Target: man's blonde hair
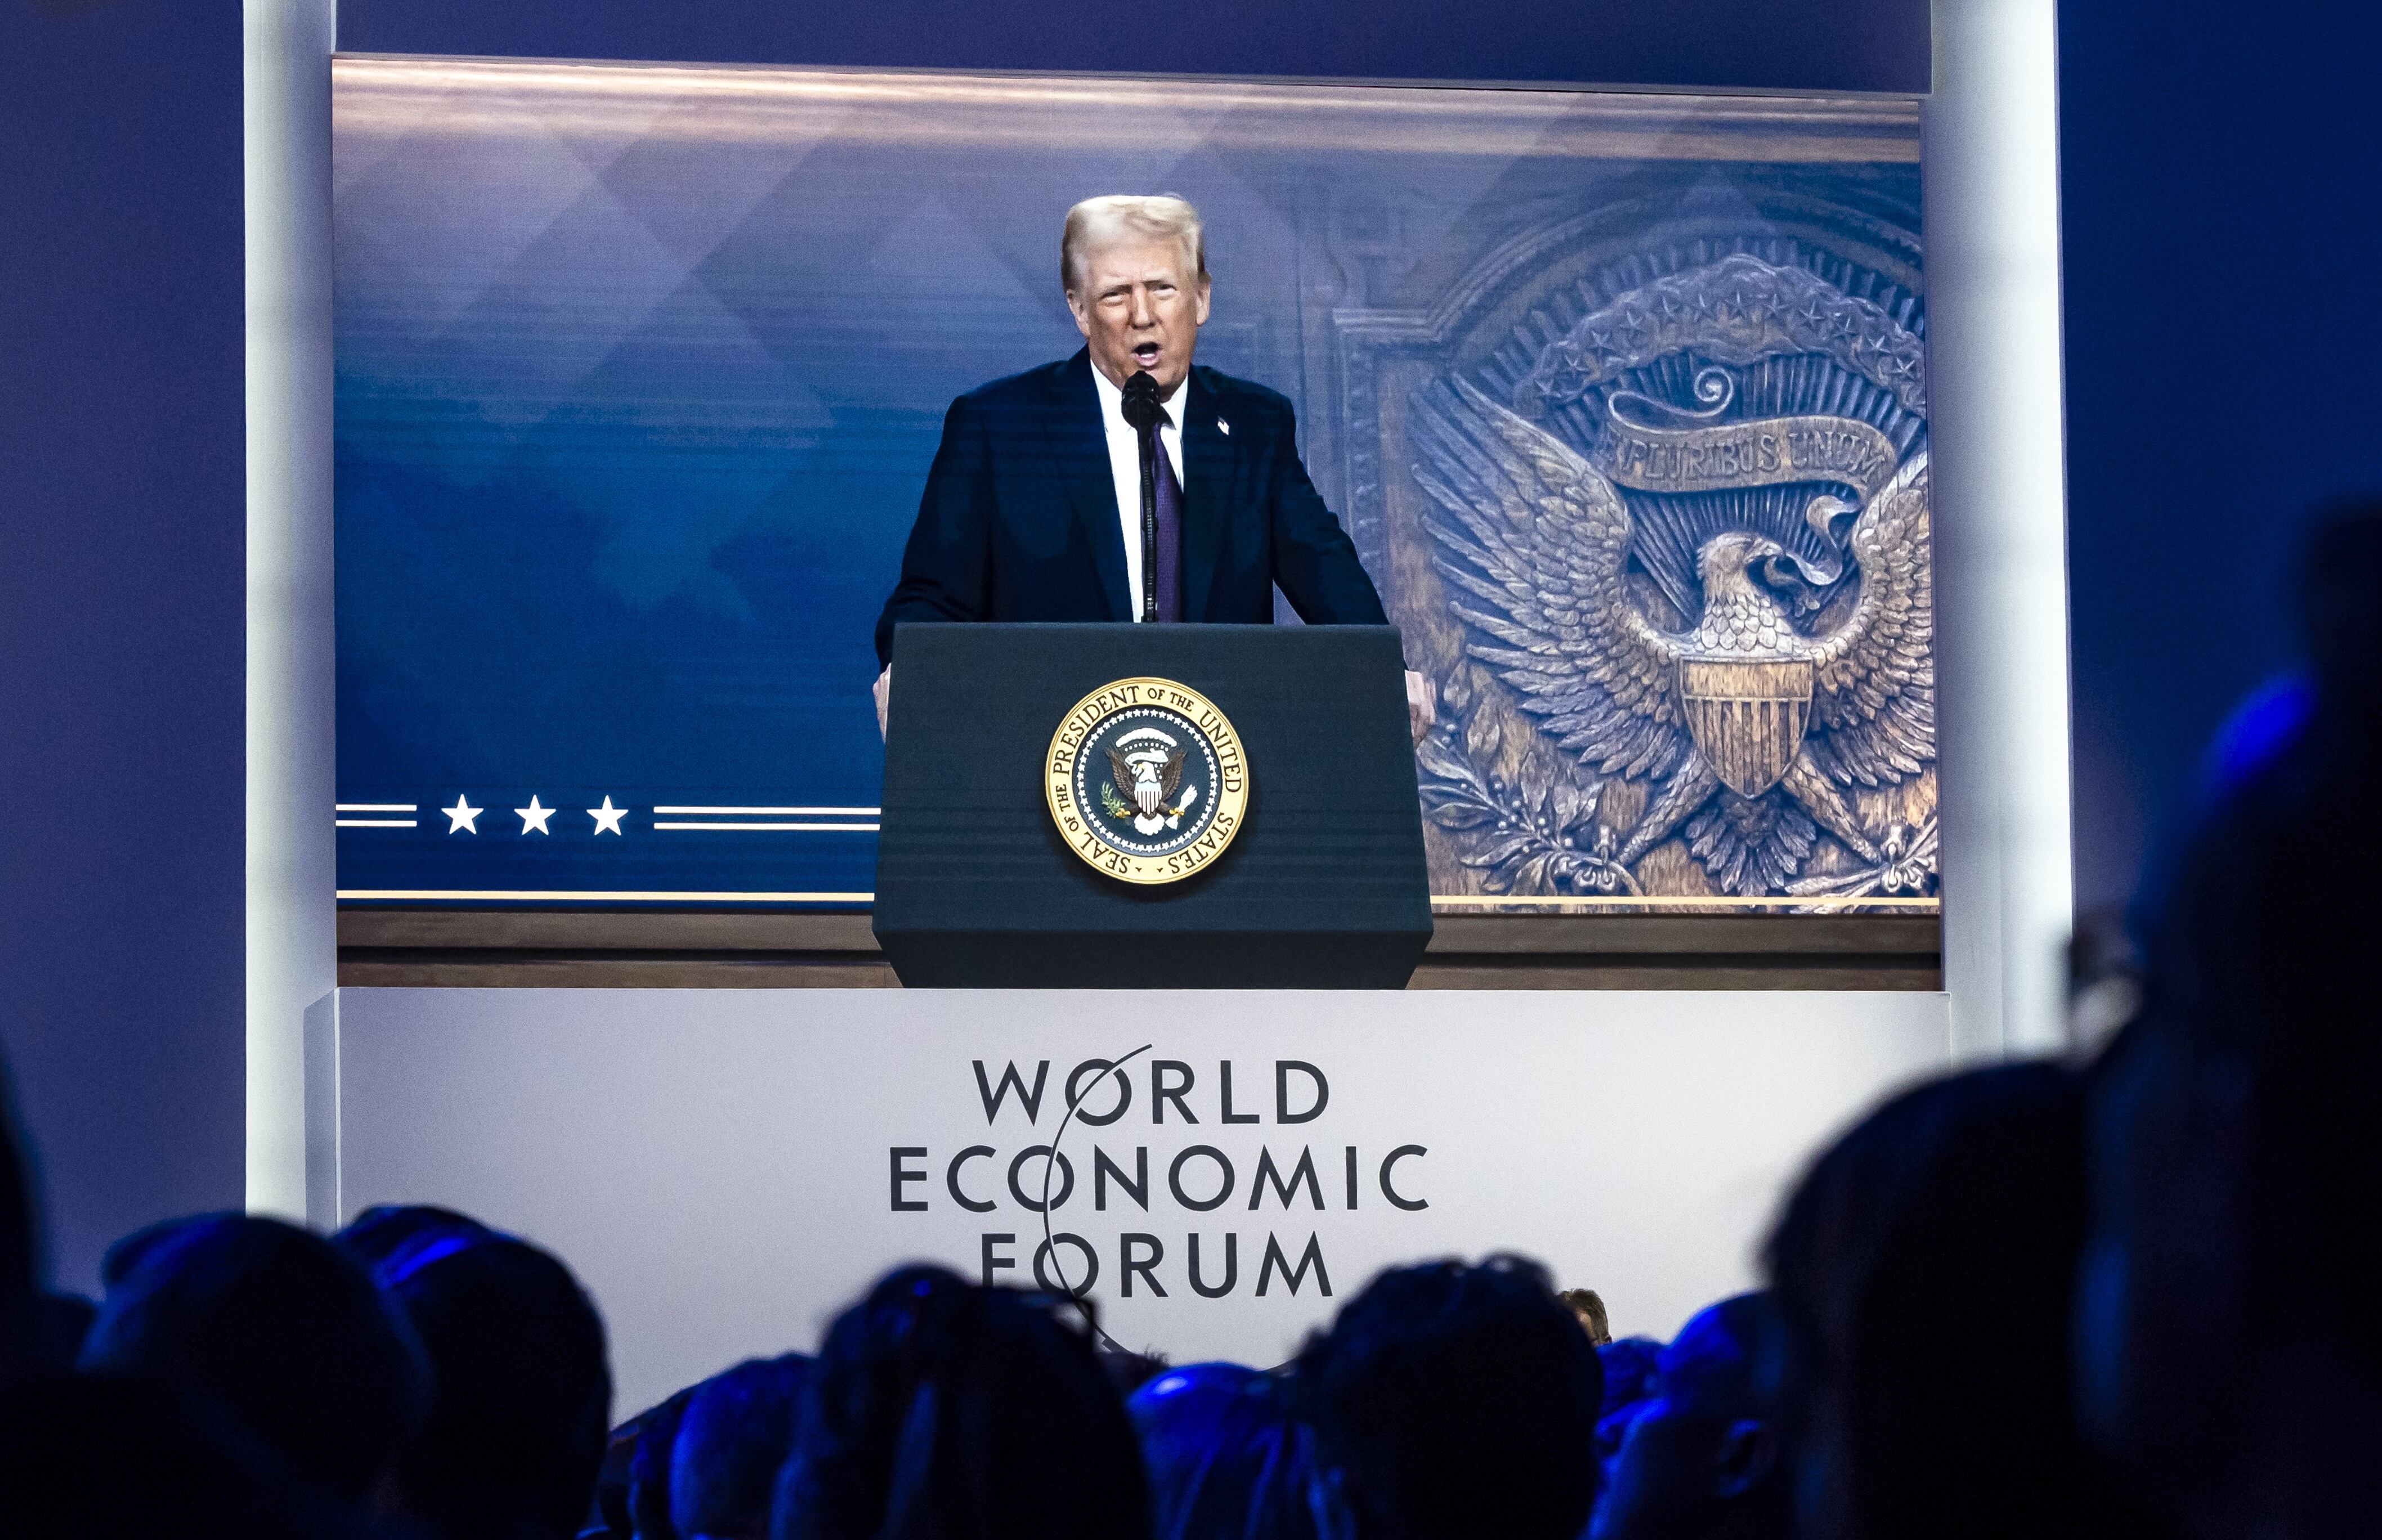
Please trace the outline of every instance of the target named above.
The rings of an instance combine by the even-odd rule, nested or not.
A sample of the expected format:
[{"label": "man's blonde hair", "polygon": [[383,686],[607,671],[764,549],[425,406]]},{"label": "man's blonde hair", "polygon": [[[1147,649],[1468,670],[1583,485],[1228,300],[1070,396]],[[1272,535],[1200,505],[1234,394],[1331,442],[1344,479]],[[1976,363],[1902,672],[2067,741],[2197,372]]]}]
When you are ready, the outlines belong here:
[{"label": "man's blonde hair", "polygon": [[1086,280],[1091,252],[1128,240],[1174,240],[1181,244],[1197,277],[1206,278],[1204,228],[1197,209],[1184,198],[1171,193],[1152,196],[1106,195],[1084,200],[1070,209],[1064,222],[1062,248],[1062,277],[1064,292],[1077,293]]}]

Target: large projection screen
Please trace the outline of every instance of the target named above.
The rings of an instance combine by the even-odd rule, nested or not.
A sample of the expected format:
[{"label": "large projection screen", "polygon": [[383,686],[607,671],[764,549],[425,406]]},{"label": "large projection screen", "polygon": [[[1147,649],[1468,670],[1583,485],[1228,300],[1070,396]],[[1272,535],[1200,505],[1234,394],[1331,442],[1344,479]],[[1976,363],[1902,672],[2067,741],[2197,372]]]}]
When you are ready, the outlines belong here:
[{"label": "large projection screen", "polygon": [[[1291,399],[1306,459],[1443,704],[1420,761],[1433,890],[1443,906],[1934,909],[1936,888],[1933,634],[1917,105],[1898,98],[1801,99],[344,57],[335,65],[339,889],[348,903],[866,906],[880,766],[869,638],[952,398],[1074,350],[1056,250],[1065,208],[1101,191],[1178,191],[1205,214],[1216,306],[1198,359]],[[1703,668],[1714,625],[1750,611],[1772,628],[1760,657]]]}]

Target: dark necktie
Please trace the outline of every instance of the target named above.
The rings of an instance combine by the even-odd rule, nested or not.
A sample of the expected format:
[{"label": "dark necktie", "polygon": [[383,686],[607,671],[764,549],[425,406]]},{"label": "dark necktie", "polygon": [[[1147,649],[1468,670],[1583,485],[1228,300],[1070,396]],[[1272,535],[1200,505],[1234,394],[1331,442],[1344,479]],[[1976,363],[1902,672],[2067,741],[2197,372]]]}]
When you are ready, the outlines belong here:
[{"label": "dark necktie", "polygon": [[1161,426],[1171,424],[1171,418],[1161,412],[1159,423],[1142,431],[1142,439],[1153,467],[1155,524],[1155,560],[1147,580],[1154,582],[1157,620],[1165,623],[1181,620],[1181,521],[1182,489],[1160,434]]}]

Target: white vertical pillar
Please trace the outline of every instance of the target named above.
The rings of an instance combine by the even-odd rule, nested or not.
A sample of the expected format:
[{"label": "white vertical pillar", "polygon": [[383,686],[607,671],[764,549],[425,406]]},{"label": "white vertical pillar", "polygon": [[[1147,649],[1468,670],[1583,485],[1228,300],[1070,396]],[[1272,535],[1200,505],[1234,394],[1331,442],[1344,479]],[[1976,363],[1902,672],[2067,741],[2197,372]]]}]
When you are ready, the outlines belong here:
[{"label": "white vertical pillar", "polygon": [[1934,93],[1922,113],[1936,571],[1945,968],[1956,1056],[1970,1060],[2052,1049],[2063,1041],[2064,947],[2072,925],[2069,683],[2059,269],[2056,0],[1934,0]]},{"label": "white vertical pillar", "polygon": [[335,0],[244,0],[247,570],[246,682],[246,911],[247,1203],[251,1209],[302,1218],[306,1213],[305,1022],[309,1011],[327,1004],[336,987],[332,455],[330,55],[334,45]]}]

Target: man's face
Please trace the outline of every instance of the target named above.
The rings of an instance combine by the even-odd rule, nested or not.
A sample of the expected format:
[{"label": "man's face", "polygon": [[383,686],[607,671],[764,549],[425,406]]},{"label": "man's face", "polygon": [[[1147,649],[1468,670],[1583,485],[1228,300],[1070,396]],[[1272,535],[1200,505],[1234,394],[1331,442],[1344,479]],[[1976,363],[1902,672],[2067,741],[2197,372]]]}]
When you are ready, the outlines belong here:
[{"label": "man's face", "polygon": [[1082,285],[1066,297],[1096,368],[1120,387],[1137,370],[1152,374],[1162,396],[1169,393],[1188,375],[1199,329],[1209,314],[1209,282],[1191,270],[1188,252],[1175,240],[1123,242],[1090,251]]}]

